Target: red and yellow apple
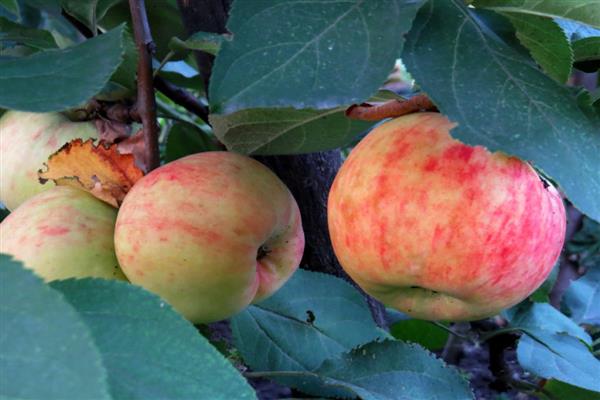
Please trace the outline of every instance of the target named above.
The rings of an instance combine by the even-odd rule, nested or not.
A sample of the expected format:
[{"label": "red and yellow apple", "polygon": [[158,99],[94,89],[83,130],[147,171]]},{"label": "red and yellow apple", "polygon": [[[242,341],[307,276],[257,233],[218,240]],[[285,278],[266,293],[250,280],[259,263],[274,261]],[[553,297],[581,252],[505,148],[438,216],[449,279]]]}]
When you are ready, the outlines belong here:
[{"label": "red and yellow apple", "polygon": [[27,200],[0,223],[0,252],[8,254],[21,261],[46,281],[59,279],[93,277],[109,279],[126,279],[118,265],[114,249],[113,239],[117,210],[101,201],[85,191],[65,186],[56,186]]},{"label": "red and yellow apple", "polygon": [[92,122],[72,122],[60,113],[36,113],[13,111],[7,111],[0,119],[0,167],[1,171],[0,188],[0,201],[10,210],[14,210],[26,200],[35,195],[54,186],[53,182],[49,182],[44,185],[40,184],[37,173],[50,156],[66,143],[76,138],[89,139],[97,136],[96,129]]},{"label": "red and yellow apple", "polygon": [[353,149],[336,177],[328,198],[328,224],[335,252],[343,268],[356,283],[376,299],[413,317],[431,320],[473,320],[492,315],[523,300],[545,280],[559,256],[565,236],[565,210],[560,196],[554,188],[541,180],[528,163],[498,152],[492,153],[483,147],[466,145],[452,138],[449,133],[454,124],[438,113],[419,113],[396,118],[377,127]]},{"label": "red and yellow apple", "polygon": [[251,158],[228,152],[207,152],[189,156],[167,164],[153,171],[138,181],[126,196],[118,214],[115,235],[115,248],[120,265],[129,280],[161,296],[193,323],[206,323],[227,318],[254,302],[264,299],[278,289],[299,266],[304,246],[304,238],[298,206],[286,186],[266,167]]}]

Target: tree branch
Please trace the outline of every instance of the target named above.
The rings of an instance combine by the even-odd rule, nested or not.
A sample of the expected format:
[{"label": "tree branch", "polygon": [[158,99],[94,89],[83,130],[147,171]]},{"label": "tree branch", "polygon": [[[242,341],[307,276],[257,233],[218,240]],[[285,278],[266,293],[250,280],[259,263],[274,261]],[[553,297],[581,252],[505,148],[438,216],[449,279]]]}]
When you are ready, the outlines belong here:
[{"label": "tree branch", "polygon": [[374,105],[367,103],[363,103],[359,105],[355,104],[349,107],[345,113],[348,118],[353,119],[369,121],[378,121],[386,118],[397,117],[415,112],[428,110],[433,111],[437,111],[437,107],[432,102],[426,94],[418,94],[406,100],[392,100],[378,105]]},{"label": "tree branch", "polygon": [[159,166],[158,132],[159,133],[156,114],[156,105],[154,93],[152,65],[151,63],[154,46],[151,35],[145,8],[144,0],[129,0],[130,10],[133,24],[135,40],[138,51],[137,90],[137,98],[136,107],[142,121],[144,136],[144,162],[147,172]]},{"label": "tree branch", "polygon": [[157,89],[175,103],[182,106],[190,112],[196,115],[209,125],[208,117],[209,113],[208,107],[204,105],[192,94],[184,89],[177,86],[157,75],[154,79],[154,84]]}]

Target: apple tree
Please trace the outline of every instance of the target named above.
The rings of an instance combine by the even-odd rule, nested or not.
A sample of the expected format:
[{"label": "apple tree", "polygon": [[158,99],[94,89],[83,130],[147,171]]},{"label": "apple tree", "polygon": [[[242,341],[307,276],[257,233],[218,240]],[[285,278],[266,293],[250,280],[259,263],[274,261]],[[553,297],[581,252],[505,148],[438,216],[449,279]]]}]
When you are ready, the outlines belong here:
[{"label": "apple tree", "polygon": [[[394,399],[600,399],[600,125],[600,1],[458,0],[76,0],[0,0],[0,195],[2,218],[0,237],[0,397],[38,399],[225,399],[335,398],[375,400]],[[457,181],[469,183],[469,190],[457,189]]]}]

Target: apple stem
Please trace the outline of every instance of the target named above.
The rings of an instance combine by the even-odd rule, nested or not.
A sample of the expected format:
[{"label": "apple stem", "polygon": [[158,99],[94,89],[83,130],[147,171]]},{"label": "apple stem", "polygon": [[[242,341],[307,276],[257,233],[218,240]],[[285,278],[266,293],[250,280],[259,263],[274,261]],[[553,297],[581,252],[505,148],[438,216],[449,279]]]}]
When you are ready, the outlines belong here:
[{"label": "apple stem", "polygon": [[433,324],[438,327],[459,338],[472,343],[475,343],[475,340],[472,338],[462,334],[450,328],[443,324],[436,321],[429,321]]},{"label": "apple stem", "polygon": [[367,103],[363,103],[359,105],[355,104],[350,106],[345,113],[348,118],[352,119],[370,121],[378,121],[387,118],[392,118],[420,111],[437,111],[437,108],[426,94],[421,93],[409,98],[405,100],[393,100],[376,105]]},{"label": "apple stem", "polygon": [[131,14],[136,45],[138,49],[137,96],[136,107],[141,119],[143,125],[144,143],[144,166],[147,173],[159,166],[159,159],[158,136],[159,132],[156,113],[156,104],[154,90],[152,65],[151,62],[155,46],[152,39],[150,28],[145,8],[144,0],[129,0],[130,10]]}]

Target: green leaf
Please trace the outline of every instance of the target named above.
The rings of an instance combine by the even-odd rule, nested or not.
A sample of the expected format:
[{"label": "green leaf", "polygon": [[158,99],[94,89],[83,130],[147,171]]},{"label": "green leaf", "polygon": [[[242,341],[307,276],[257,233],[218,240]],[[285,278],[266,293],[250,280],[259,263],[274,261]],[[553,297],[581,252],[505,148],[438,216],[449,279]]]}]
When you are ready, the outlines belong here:
[{"label": "green leaf", "polygon": [[589,37],[587,38],[581,39],[573,42],[573,46],[574,56],[575,61],[596,61],[600,60],[600,37]]},{"label": "green leaf", "polygon": [[[176,0],[163,0],[159,1],[146,1],[145,6],[148,19],[153,40],[156,47],[156,56],[160,61],[170,52],[169,43],[172,37],[184,37],[187,35]],[[130,11],[128,1],[121,1],[109,9],[97,25],[105,29],[110,29],[118,26],[126,21],[129,26],[132,27]],[[177,56],[173,58],[179,59]]]},{"label": "green leaf", "polygon": [[106,371],[102,364],[101,356],[92,338],[90,331],[78,314],[60,294],[50,288],[29,270],[24,269],[21,263],[1,253],[0,258],[0,280],[1,284],[0,297],[0,325],[2,329],[0,340],[0,374],[2,383],[0,387],[0,399],[109,399]]},{"label": "green leaf", "polygon": [[232,40],[224,42],[216,58],[209,89],[212,112],[228,114],[245,108],[284,107],[328,109],[350,103],[363,101],[375,92],[391,71],[403,45],[403,35],[409,30],[416,12],[423,0],[366,1],[358,0],[339,2],[320,0],[309,2],[271,0],[262,2],[238,1],[233,4],[227,26],[234,36]]},{"label": "green leaf", "polygon": [[111,395],[116,399],[147,399],[151,398],[224,400],[237,399],[255,399],[255,393],[245,380],[225,358],[188,322],[157,296],[129,283],[88,278],[80,280],[55,281],[51,285],[54,289],[59,290],[79,313],[89,327],[100,351],[107,370]]},{"label": "green leaf", "polygon": [[25,25],[35,28],[42,27],[52,33],[57,43],[59,48],[65,48],[77,43],[81,40],[81,34],[74,25],[69,22],[61,13],[60,0],[19,0],[21,8],[20,22]]},{"label": "green leaf", "polygon": [[0,203],[0,224],[10,213],[10,212],[4,205]]},{"label": "green leaf", "polygon": [[600,391],[600,383],[596,376],[600,366],[600,361],[594,358],[587,344],[591,344],[591,338],[585,331],[574,322],[546,303],[525,303],[507,311],[506,315],[512,327],[523,329],[526,334],[520,338],[517,349],[517,358],[523,368],[541,377],[548,379],[553,378],[589,390]]},{"label": "green leaf", "polygon": [[561,83],[565,83],[571,75],[571,68],[573,61],[573,51],[566,35],[559,25],[556,22],[549,18],[517,13],[508,13],[505,15],[509,18],[516,29],[516,34],[521,43],[530,51],[531,55],[544,71],[552,78]]},{"label": "green leaf", "polygon": [[512,327],[520,328],[532,335],[547,333],[566,333],[587,343],[591,343],[591,339],[584,329],[580,327],[573,321],[547,303],[534,303],[524,302],[506,311],[505,313]]},{"label": "green leaf", "polygon": [[390,333],[397,339],[416,343],[432,351],[442,349],[447,341],[448,340],[449,332],[437,326],[430,322],[416,319],[408,319],[394,323],[390,328]]},{"label": "green leaf", "polygon": [[[343,280],[330,275],[302,270],[298,270],[290,280],[273,296],[257,305],[251,306],[231,319],[231,325],[235,347],[240,351],[245,362],[255,371],[310,371],[315,369],[326,359],[334,357],[359,345],[384,337],[384,333],[375,324],[365,300],[359,292]],[[279,382],[290,383],[286,378],[279,377]]]},{"label": "green leaf", "polygon": [[230,150],[244,154],[295,154],[326,150],[346,145],[361,132],[372,126],[372,122],[352,120],[345,117],[345,106],[326,110],[282,108],[274,108],[248,109],[225,115],[211,114],[209,118],[216,136]]},{"label": "green leaf", "polygon": [[189,123],[177,122],[169,129],[164,157],[166,162],[170,162],[188,155],[206,151],[211,151],[220,150],[214,141],[208,135]]},{"label": "green leaf", "polygon": [[110,8],[122,0],[94,0],[90,1],[72,0],[60,0],[60,3],[63,9],[68,13],[84,24],[93,31],[96,29],[97,21],[101,20]]},{"label": "green leaf", "polygon": [[0,16],[0,41],[10,41],[25,45],[40,50],[56,48],[57,45],[51,33],[45,30],[29,28],[11,21],[4,17]]},{"label": "green leaf", "polygon": [[545,0],[476,0],[473,4],[477,7],[482,7],[504,12],[515,12],[548,17],[557,17],[577,21],[600,28],[600,0],[587,0],[567,1]]},{"label": "green leaf", "polygon": [[17,1],[18,0],[0,0],[0,6],[3,7],[10,12],[16,16],[19,16],[19,5]]},{"label": "green leaf", "polygon": [[47,13],[56,15],[61,13],[61,6],[59,0],[19,0],[31,8],[38,9]]},{"label": "green leaf", "polygon": [[584,216],[581,228],[566,245],[568,253],[572,255],[577,255],[579,264],[585,268],[591,268],[600,266],[600,224]]},{"label": "green leaf", "polygon": [[453,131],[453,136],[466,143],[484,145],[492,151],[499,150],[529,160],[554,179],[577,207],[592,218],[600,220],[600,175],[597,170],[600,160],[600,137],[597,126],[581,111],[571,91],[549,78],[530,63],[528,59],[504,44],[482,27],[461,0],[431,0],[420,12],[407,39],[403,59],[410,73],[443,113],[459,125]]},{"label": "green leaf", "polygon": [[476,18],[482,27],[487,27],[491,32],[487,31],[491,37],[501,41],[506,45],[522,55],[521,56],[528,59],[532,56],[531,55],[528,49],[524,47],[517,37],[515,27],[507,16],[487,9],[477,9],[471,10],[471,14]]},{"label": "green leaf", "polygon": [[204,32],[196,32],[184,41],[176,37],[170,38],[169,47],[172,51],[177,51],[196,50],[205,52],[213,55],[217,54],[221,46],[222,42],[228,38],[228,36],[220,34]]},{"label": "green leaf", "polygon": [[101,90],[122,61],[122,48],[123,26],[105,34],[86,41],[76,46],[62,50],[51,50],[14,60],[0,61],[0,106],[5,108],[37,112],[59,111],[77,106],[86,101]]},{"label": "green leaf", "polygon": [[572,282],[564,294],[563,301],[571,312],[571,318],[577,323],[582,324],[582,323],[600,326],[600,265],[596,265],[587,271],[584,276]]},{"label": "green leaf", "polygon": [[[356,349],[338,359],[327,360],[315,373],[321,376],[325,387],[344,388],[364,400],[403,400],[424,399],[449,400],[474,399],[467,380],[462,377],[456,369],[449,367],[419,346],[395,341],[385,341],[371,343]],[[323,390],[315,384],[308,393],[317,395]]]},{"label": "green leaf", "polygon": [[137,89],[137,77],[138,55],[137,48],[128,26],[125,26],[122,43],[124,49],[123,60],[117,69],[112,75],[109,81],[99,93],[95,95],[95,99],[113,102],[134,97]]},{"label": "green leaf", "polygon": [[595,37],[590,37],[574,41],[572,45],[574,53],[575,67],[586,72],[597,72],[600,68],[600,35]]},{"label": "green leaf", "polygon": [[538,339],[544,342],[545,346],[527,335],[523,336],[519,341],[517,348],[517,358],[521,366],[530,372],[547,379],[553,378],[587,390],[600,391],[600,382],[596,376],[600,370],[600,361],[595,358],[584,343],[575,337],[563,334],[550,334],[544,333],[538,335]]},{"label": "green leaf", "polygon": [[184,61],[175,61],[166,63],[159,72],[159,75],[177,86],[192,89],[197,96],[198,97],[205,97],[203,81],[196,69]]},{"label": "green leaf", "polygon": [[[600,400],[600,392],[594,392],[583,389],[552,379],[547,382],[543,388],[545,392],[541,394],[542,398],[550,400]],[[550,395],[550,397],[543,397],[544,393]]]}]

